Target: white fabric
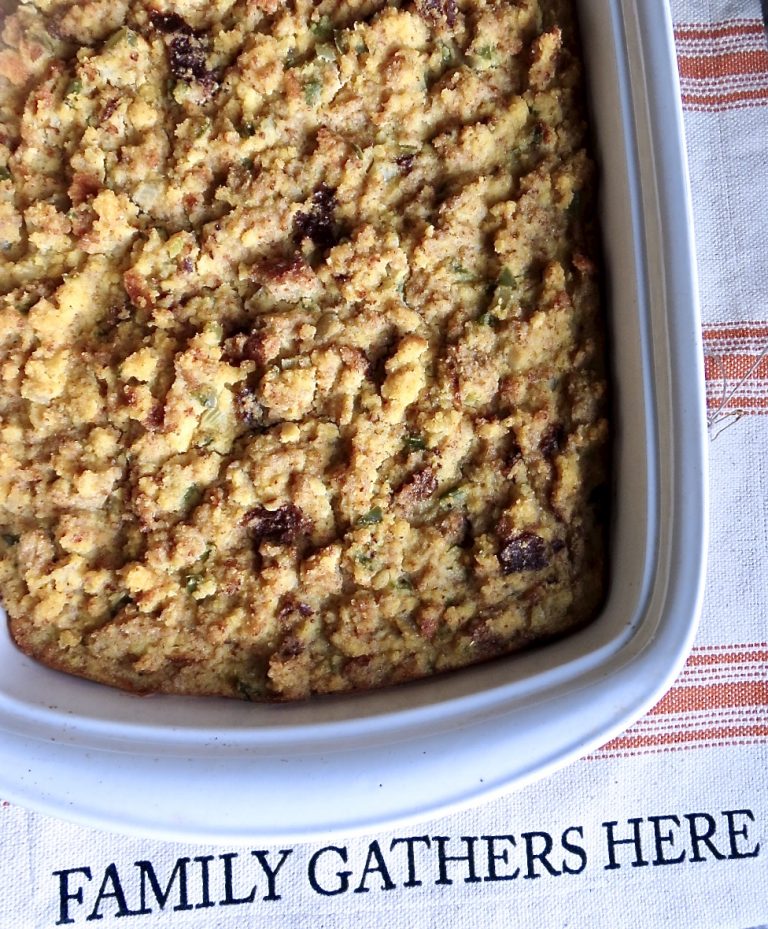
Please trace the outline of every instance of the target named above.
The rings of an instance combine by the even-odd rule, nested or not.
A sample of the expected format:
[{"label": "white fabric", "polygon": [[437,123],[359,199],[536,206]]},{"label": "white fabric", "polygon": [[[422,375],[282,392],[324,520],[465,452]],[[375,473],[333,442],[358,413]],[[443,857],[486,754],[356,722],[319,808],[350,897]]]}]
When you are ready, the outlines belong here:
[{"label": "white fabric", "polygon": [[[710,566],[702,625],[694,652],[676,684],[657,709],[609,745],[542,782],[466,812],[391,833],[269,848],[256,841],[248,847],[182,846],[97,832],[5,804],[0,809],[0,928],[47,929],[55,925],[227,929],[284,927],[291,929],[513,927],[748,929],[768,922],[768,446],[768,362],[760,355],[768,345],[768,251],[765,240],[768,181],[768,48],[759,27],[759,0],[673,0],[694,197],[713,440],[711,446],[712,534]],[[644,864],[633,866],[634,846],[616,845],[616,868],[609,868],[609,830],[624,840],[632,835],[636,818]],[[466,855],[468,844],[475,848],[474,876],[467,861],[445,861],[445,881],[441,880],[440,855]],[[226,905],[225,868],[231,868],[230,898],[254,900]],[[344,884],[337,871],[351,871],[347,891],[327,895]],[[275,869],[273,898],[262,862]],[[544,851],[549,838],[553,846],[545,861],[525,854]],[[409,875],[407,838],[411,837],[415,873]],[[516,879],[497,879],[520,868]],[[310,861],[318,863],[312,887]]]}]

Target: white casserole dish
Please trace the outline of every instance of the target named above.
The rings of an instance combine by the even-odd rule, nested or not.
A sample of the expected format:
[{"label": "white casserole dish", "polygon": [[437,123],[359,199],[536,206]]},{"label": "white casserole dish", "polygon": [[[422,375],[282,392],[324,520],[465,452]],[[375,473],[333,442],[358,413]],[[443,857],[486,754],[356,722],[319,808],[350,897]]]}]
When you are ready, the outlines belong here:
[{"label": "white casserole dish", "polygon": [[700,606],[706,539],[705,412],[690,203],[671,20],[665,0],[583,0],[579,7],[602,182],[601,204],[615,391],[615,478],[610,593],[603,612],[591,626],[556,644],[440,678],[366,695],[319,700],[305,705],[265,706],[222,700],[132,696],[50,671],[22,655],[12,644],[3,617],[0,635],[0,795],[26,806],[103,827],[172,839],[211,841],[297,840],[389,826],[482,799],[545,775],[608,740],[647,710],[668,689],[692,642]]}]

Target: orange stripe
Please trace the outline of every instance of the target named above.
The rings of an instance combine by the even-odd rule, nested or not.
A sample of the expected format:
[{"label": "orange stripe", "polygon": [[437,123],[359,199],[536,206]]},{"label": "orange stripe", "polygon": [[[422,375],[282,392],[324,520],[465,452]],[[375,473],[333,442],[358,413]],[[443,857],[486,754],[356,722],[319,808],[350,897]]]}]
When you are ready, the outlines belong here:
[{"label": "orange stripe", "polygon": [[717,95],[683,94],[682,101],[684,106],[700,106],[708,108],[727,108],[740,103],[744,104],[749,103],[756,105],[760,102],[768,100],[768,87],[741,91],[735,91],[727,94]]},{"label": "orange stripe", "polygon": [[721,380],[725,379],[736,383],[745,378],[749,375],[749,379],[768,379],[768,354],[762,356],[758,354],[735,354],[729,353],[721,356],[706,355],[704,359],[705,377],[710,380]]},{"label": "orange stripe", "polygon": [[707,398],[707,404],[708,408],[723,412],[729,410],[734,412],[753,413],[768,413],[768,397],[757,397],[741,396],[737,394],[730,398],[724,403],[721,399],[715,396]]},{"label": "orange stripe", "polygon": [[751,49],[737,52],[725,52],[720,54],[703,56],[691,56],[679,55],[678,64],[681,77],[689,79],[706,80],[744,75],[762,74],[768,72],[768,49],[762,50]]},{"label": "orange stripe", "polygon": [[746,22],[725,22],[717,25],[707,24],[682,24],[674,29],[674,36],[677,41],[709,39],[710,40],[734,36],[760,35],[763,31],[763,24],[761,20],[750,20]]},{"label": "orange stripe", "polygon": [[647,746],[655,746],[672,743],[683,743],[700,742],[715,739],[728,739],[740,736],[763,739],[768,737],[768,725],[757,724],[740,726],[715,726],[699,730],[685,731],[676,731],[665,734],[661,733],[650,735],[625,735],[612,740],[603,747],[607,750],[627,749]]},{"label": "orange stripe", "polygon": [[691,686],[674,686],[651,711],[648,715],[688,712],[718,708],[749,706],[768,706],[768,681],[741,681],[727,684],[714,684]]},{"label": "orange stripe", "polygon": [[741,651],[723,652],[719,654],[706,654],[708,655],[694,654],[690,655],[686,663],[686,667],[709,665],[715,665],[721,663],[727,664],[760,661],[764,662],[768,661],[768,650],[763,651]]},{"label": "orange stripe", "polygon": [[703,340],[708,341],[730,339],[734,340],[738,339],[751,340],[762,338],[768,339],[768,325],[761,322],[750,324],[755,328],[748,328],[748,324],[740,323],[729,326],[721,324],[712,325],[704,324],[702,328]]}]

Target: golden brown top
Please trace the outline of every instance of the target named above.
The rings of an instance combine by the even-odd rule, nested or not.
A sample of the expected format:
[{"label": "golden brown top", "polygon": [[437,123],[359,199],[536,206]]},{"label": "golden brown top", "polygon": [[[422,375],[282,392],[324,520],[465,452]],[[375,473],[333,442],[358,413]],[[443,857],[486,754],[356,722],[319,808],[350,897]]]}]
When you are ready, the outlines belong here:
[{"label": "golden brown top", "polygon": [[591,228],[592,168],[585,146],[579,67],[567,4],[545,0],[418,0],[408,3],[259,0],[39,0],[22,4],[2,22],[0,76],[0,588],[20,647],[56,667],[131,689],[289,698],[404,680],[502,653],[584,622],[600,602],[604,582],[600,518],[606,439],[601,329]]}]

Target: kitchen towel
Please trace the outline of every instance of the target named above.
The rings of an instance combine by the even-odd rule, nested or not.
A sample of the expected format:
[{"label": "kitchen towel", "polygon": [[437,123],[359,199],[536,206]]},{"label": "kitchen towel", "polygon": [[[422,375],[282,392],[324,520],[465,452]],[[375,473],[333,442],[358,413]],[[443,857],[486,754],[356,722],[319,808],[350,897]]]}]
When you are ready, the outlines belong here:
[{"label": "kitchen towel", "polygon": [[[467,927],[536,927],[750,929],[768,922],[768,373],[768,263],[766,207],[768,192],[768,47],[759,0],[672,0],[696,222],[710,434],[712,515],[709,572],[702,623],[694,649],[674,686],[649,714],[605,746],[540,783],[466,811],[392,832],[300,844],[234,846],[175,844],[116,835],[45,817],[5,802],[0,809],[0,929],[44,929],[64,925],[130,929],[241,929],[245,927],[304,929]],[[258,773],[254,772],[254,802],[258,802]]]}]

